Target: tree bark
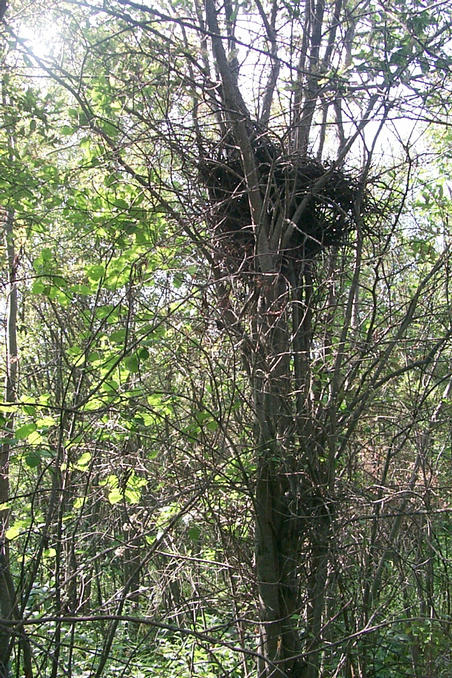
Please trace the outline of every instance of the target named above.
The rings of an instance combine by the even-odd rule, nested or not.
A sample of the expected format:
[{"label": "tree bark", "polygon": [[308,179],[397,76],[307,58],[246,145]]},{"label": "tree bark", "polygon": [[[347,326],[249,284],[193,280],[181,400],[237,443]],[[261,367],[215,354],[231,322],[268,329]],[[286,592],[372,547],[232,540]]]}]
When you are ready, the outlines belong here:
[{"label": "tree bark", "polygon": [[297,569],[300,545],[300,521],[296,511],[297,499],[294,463],[296,455],[296,435],[292,408],[287,299],[286,281],[281,274],[267,272],[267,282],[262,283],[260,304],[256,316],[255,339],[255,359],[252,372],[255,410],[257,475],[255,495],[256,529],[255,559],[260,611],[260,649],[261,657],[258,675],[267,678],[281,676],[300,676],[302,668],[299,636],[297,631],[299,597],[297,581]]},{"label": "tree bark", "polygon": [[[10,442],[14,436],[14,411],[13,406],[17,399],[18,359],[17,330],[18,295],[17,286],[17,271],[19,257],[15,250],[14,235],[14,216],[12,210],[7,210],[4,223],[5,245],[7,256],[8,279],[7,286],[6,329],[6,371],[4,389],[5,404],[11,405],[11,412],[6,414],[4,428],[6,441],[0,446],[0,607],[1,618],[8,620],[20,620],[20,613],[10,565],[8,541],[6,537],[9,520],[9,512],[8,503],[10,498],[9,467]],[[10,626],[0,627],[0,678],[9,678],[10,674],[9,662],[14,636]],[[32,678],[31,660],[31,652],[27,636],[18,622],[19,639],[23,654],[24,678]]]},{"label": "tree bark", "polygon": [[[0,594],[0,609],[2,617],[9,620],[14,618],[15,597],[9,563],[9,550],[6,535],[9,519],[9,510],[8,505],[10,493],[9,486],[9,459],[10,441],[14,436],[14,411],[12,406],[11,411],[6,414],[4,428],[6,441],[1,445],[0,452],[0,528],[0,573],[1,577]],[[4,388],[5,403],[13,405],[16,400],[17,374],[17,284],[16,280],[17,262],[14,245],[13,228],[13,213],[8,209],[4,222],[5,246],[7,256],[8,278],[6,320],[6,372]],[[6,678],[9,674],[8,666],[10,653],[11,633],[9,627],[0,628],[0,678]]]}]

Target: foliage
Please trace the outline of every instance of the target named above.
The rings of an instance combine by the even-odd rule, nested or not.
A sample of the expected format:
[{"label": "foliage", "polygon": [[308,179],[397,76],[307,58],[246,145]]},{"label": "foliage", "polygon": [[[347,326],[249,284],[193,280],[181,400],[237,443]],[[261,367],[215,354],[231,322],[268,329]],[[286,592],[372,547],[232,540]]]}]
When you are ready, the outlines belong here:
[{"label": "foliage", "polygon": [[[18,604],[1,603],[4,676],[231,676],[271,678],[346,678],[445,677],[450,669],[450,416],[451,412],[450,205],[450,86],[446,3],[315,2],[233,3],[163,2],[155,6],[113,1],[87,5],[73,2],[28,8],[18,1],[2,19],[2,123],[0,131],[0,205],[13,227],[0,254],[7,296],[17,287],[18,382],[13,400],[7,384],[0,412],[3,429],[1,474],[2,566]],[[46,52],[31,38],[33,25],[58,27],[54,46]],[[0,364],[8,374],[11,355]],[[13,330],[5,321],[4,341]]]}]

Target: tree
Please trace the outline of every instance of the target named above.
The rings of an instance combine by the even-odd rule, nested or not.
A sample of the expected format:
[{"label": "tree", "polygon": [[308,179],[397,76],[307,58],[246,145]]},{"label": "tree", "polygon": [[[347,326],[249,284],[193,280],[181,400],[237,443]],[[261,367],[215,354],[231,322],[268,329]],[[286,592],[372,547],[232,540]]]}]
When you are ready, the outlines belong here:
[{"label": "tree", "polygon": [[[381,593],[391,588],[391,562],[403,582],[413,545],[400,542],[409,511],[431,516],[433,435],[447,402],[450,374],[446,366],[451,333],[447,318],[448,257],[446,232],[432,239],[427,215],[409,211],[423,192],[415,183],[418,142],[413,127],[407,136],[398,120],[416,119],[422,126],[447,121],[446,17],[434,6],[402,1],[390,11],[377,2],[311,1],[300,3],[193,4],[154,8],[125,0],[86,8],[73,3],[67,24],[75,52],[56,61],[33,56],[37,64],[75,101],[63,132],[83,140],[90,162],[106,175],[113,191],[130,186],[122,206],[128,219],[138,195],[145,195],[148,219],[165,221],[166,237],[176,239],[181,231],[197,252],[193,256],[179,240],[178,258],[195,266],[191,275],[170,280],[193,294],[195,313],[205,314],[206,330],[189,343],[214,384],[227,379],[227,372],[219,376],[204,352],[203,341],[227,333],[231,363],[242,362],[238,385],[226,396],[222,383],[216,400],[194,379],[189,393],[176,376],[166,389],[171,405],[154,399],[167,440],[188,440],[202,451],[191,462],[203,478],[192,497],[205,493],[205,523],[220,489],[213,481],[217,465],[224,469],[203,423],[222,431],[224,464],[232,464],[241,481],[228,476],[229,487],[241,487],[243,505],[252,512],[254,536],[254,603],[258,619],[257,675],[314,678],[320,675],[378,675],[381,660],[373,640],[381,629],[413,607],[410,587],[401,587],[408,597],[392,607]],[[360,588],[351,583],[357,575],[349,540],[354,528],[341,526],[349,511],[362,527],[363,561]],[[428,518],[416,563],[433,563],[431,522]],[[138,333],[119,358],[137,374]],[[428,567],[422,617],[432,621],[432,574]],[[112,620],[96,675],[103,671],[118,621]],[[393,160],[381,153],[391,131],[401,144]],[[132,558],[127,582],[136,585],[144,562]],[[240,612],[234,609],[243,650],[250,651]],[[238,434],[240,417],[253,441],[246,447]],[[146,542],[134,535],[130,540],[131,551],[140,554]],[[424,510],[415,504],[422,468]],[[135,336],[133,309],[123,329]],[[336,664],[328,648],[339,645],[343,654]],[[91,389],[107,381],[93,370]],[[396,511],[383,510],[389,489]],[[142,388],[159,391],[151,378],[142,379]],[[191,402],[189,426],[184,425],[184,403]],[[189,462],[172,461],[184,477]],[[127,583],[117,613],[121,615],[129,592]],[[210,532],[226,535],[219,519]],[[93,269],[94,280],[101,280],[108,270]],[[120,497],[117,474],[109,489]],[[393,408],[400,407],[400,422],[392,421]],[[136,260],[150,256],[145,249],[132,255]],[[212,417],[224,396],[228,406]],[[130,409],[137,417],[141,402]],[[173,506],[174,516],[187,510]]]}]

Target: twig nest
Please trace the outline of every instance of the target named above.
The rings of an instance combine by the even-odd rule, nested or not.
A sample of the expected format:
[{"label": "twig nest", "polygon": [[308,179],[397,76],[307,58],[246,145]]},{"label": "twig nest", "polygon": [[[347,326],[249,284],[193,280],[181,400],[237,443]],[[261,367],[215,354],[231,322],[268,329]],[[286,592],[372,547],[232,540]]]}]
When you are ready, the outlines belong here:
[{"label": "twig nest", "polygon": [[[281,256],[281,261],[301,262],[314,257],[327,247],[343,244],[347,236],[355,226],[355,204],[363,189],[359,181],[339,169],[310,157],[296,155],[288,156],[279,151],[275,144],[261,136],[253,144],[261,194],[265,212],[263,219],[271,232],[280,229],[279,243],[282,249],[274,253]],[[199,164],[200,178],[207,188],[211,206],[210,222],[218,253],[228,260],[229,268],[243,267],[244,260],[251,262],[255,241],[255,229],[252,224],[246,180],[237,146],[224,143],[217,153],[205,156]],[[290,229],[290,238],[284,238],[284,229]]]}]

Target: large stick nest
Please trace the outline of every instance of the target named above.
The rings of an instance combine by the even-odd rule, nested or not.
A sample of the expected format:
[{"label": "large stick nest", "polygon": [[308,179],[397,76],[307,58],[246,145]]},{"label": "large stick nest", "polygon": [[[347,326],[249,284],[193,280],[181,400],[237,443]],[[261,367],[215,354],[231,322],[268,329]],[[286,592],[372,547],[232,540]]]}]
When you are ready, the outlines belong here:
[{"label": "large stick nest", "polygon": [[[356,226],[356,206],[358,197],[362,197],[363,189],[359,181],[341,170],[320,162],[312,157],[288,155],[280,151],[276,145],[263,136],[252,142],[259,179],[259,185],[265,212],[263,218],[270,233],[280,228],[279,250],[273,254],[280,257],[282,267],[287,266],[288,262],[299,263],[313,258],[327,247],[344,244],[348,235]],[[255,230],[262,225],[252,226],[248,188],[238,147],[230,143],[223,143],[217,150],[205,155],[200,164],[200,177],[208,190],[210,206],[210,225],[217,253],[227,264],[229,270],[251,269],[255,242]],[[306,207],[294,219],[298,208],[303,202]],[[284,238],[284,229],[289,229],[290,237]],[[280,243],[287,240],[283,249]]]}]

